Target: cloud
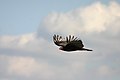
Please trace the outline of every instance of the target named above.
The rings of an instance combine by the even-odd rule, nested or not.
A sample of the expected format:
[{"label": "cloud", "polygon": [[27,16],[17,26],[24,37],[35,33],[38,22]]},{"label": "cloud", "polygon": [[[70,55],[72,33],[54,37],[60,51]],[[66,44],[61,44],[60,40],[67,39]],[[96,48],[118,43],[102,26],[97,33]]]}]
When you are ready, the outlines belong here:
[{"label": "cloud", "polygon": [[[120,37],[119,39],[120,31],[120,27],[119,29],[120,23],[120,7],[119,3],[115,2],[111,2],[107,5],[98,2],[88,5],[88,6],[69,11],[70,12],[62,13],[54,12],[48,15],[44,20],[42,25],[39,29],[38,32],[25,34],[21,35],[12,36],[10,35],[5,36],[7,35],[0,36],[0,79],[10,80],[16,80],[20,79],[25,80],[34,80],[32,79],[39,80],[81,80],[79,79],[86,80],[115,80],[113,79],[119,80],[120,79],[119,75],[120,71],[119,66],[119,60],[120,53],[119,55],[120,49],[119,51]],[[82,38],[85,47],[89,47],[93,49],[93,52],[80,52],[78,51],[69,53],[60,51],[56,45],[52,42],[52,34],[54,34],[55,33],[64,34],[62,35],[69,34],[80,35]]]},{"label": "cloud", "polygon": [[[82,63],[77,62],[75,63],[72,62],[72,63],[67,61],[66,65],[62,65],[58,64],[60,65],[53,64],[49,62],[48,61],[48,60],[41,59],[30,57],[13,56],[0,55],[0,62],[5,64],[0,65],[3,66],[7,65],[5,66],[7,67],[3,67],[3,71],[2,75],[4,75],[4,76],[9,78],[11,77],[15,78],[16,77],[20,78],[18,77],[23,77],[25,80],[26,78],[32,80],[31,78],[41,79],[43,80],[47,80],[51,79],[54,80],[58,79],[59,80],[64,79],[68,79],[72,80],[69,78],[73,78],[72,74],[76,74],[78,73],[80,74],[81,72],[81,75],[83,70],[84,72],[83,68],[84,70],[84,64]],[[77,71],[79,70],[80,72]],[[5,63],[6,61],[6,64]],[[70,70],[72,71],[69,71]]]},{"label": "cloud", "polygon": [[[0,79],[6,79],[5,77],[9,78],[10,79],[15,79],[21,78],[24,80],[28,79],[30,80],[34,79],[39,80],[50,80],[48,79],[57,80],[66,79],[70,80],[70,79],[74,78],[73,74],[82,74],[82,73],[84,70],[85,62],[82,62],[85,61],[87,56],[83,56],[71,55],[63,54],[63,52],[59,51],[55,45],[54,47],[52,42],[51,44],[50,42],[45,40],[41,37],[37,38],[35,34],[26,34],[28,35],[14,36],[1,36],[0,39],[0,43],[3,45],[0,45],[0,64],[1,62],[0,67],[1,65],[0,71],[0,75],[1,73]],[[77,61],[74,59],[76,59],[83,60],[81,61]],[[72,71],[69,71],[70,70]]]},{"label": "cloud", "polygon": [[112,71],[108,66],[104,65],[103,65],[99,67],[98,72],[100,75],[109,75],[113,72]]},{"label": "cloud", "polygon": [[36,38],[36,33],[28,33],[30,34],[26,34],[18,36],[8,36],[10,35],[6,36],[8,35],[4,36],[0,36],[0,45],[1,43],[0,47],[5,48],[9,48],[19,50],[30,51],[34,51],[32,52],[37,51],[38,51],[42,50],[42,46],[41,48],[40,46],[44,45],[45,41],[44,39],[40,38]]},{"label": "cloud", "polygon": [[[43,22],[42,27],[44,27],[45,31],[46,31],[45,34],[48,34],[46,39],[50,39],[51,38],[53,34],[59,34],[66,35],[70,34],[75,35],[80,35],[77,37],[80,37],[85,45],[86,46],[93,48],[94,51],[97,51],[97,53],[104,53],[101,51],[104,51],[109,54],[110,53],[117,52],[115,53],[119,52],[119,47],[120,41],[119,43],[120,27],[120,4],[114,1],[110,1],[107,5],[100,2],[96,2],[90,5],[85,7],[81,7],[77,9],[73,10],[70,11],[65,13],[61,13],[53,12],[46,17]],[[38,32],[38,36],[42,37],[41,33],[41,29],[39,29]],[[109,49],[111,50],[106,50]],[[110,46],[107,46],[108,45]]]},{"label": "cloud", "polygon": [[[120,22],[119,24],[120,18],[120,7],[119,3],[117,3],[113,1],[108,4],[110,5],[106,5],[99,2],[97,2],[89,6],[88,6],[81,8],[76,9],[65,13],[60,13],[54,12],[50,14],[45,18],[43,22],[43,26],[50,32],[53,33],[70,34],[82,34],[80,33],[86,34],[97,33],[101,33],[108,30],[111,32],[109,33],[116,33],[116,35],[119,31],[120,33],[119,29],[120,30],[118,26],[120,26]],[[113,30],[114,28],[114,32]]]},{"label": "cloud", "polygon": [[30,76],[34,71],[34,69],[36,69],[38,65],[35,61],[34,59],[27,57],[28,58],[18,57],[13,57],[9,59],[8,64],[9,62],[8,73],[10,74],[21,75],[26,76]]},{"label": "cloud", "polygon": [[2,55],[4,56],[0,56],[1,60],[3,60],[7,62],[7,67],[4,67],[5,70],[6,68],[6,74],[8,74],[8,78],[10,76],[14,76],[12,75],[16,76],[21,77],[19,76],[24,77],[30,78],[29,77],[34,75],[34,76],[39,74],[40,77],[43,78],[51,77],[53,74],[52,70],[51,72],[51,67],[52,66],[48,65],[48,63],[40,61],[39,62],[35,59],[31,57],[21,57],[17,56],[19,57],[15,56],[6,56]]}]

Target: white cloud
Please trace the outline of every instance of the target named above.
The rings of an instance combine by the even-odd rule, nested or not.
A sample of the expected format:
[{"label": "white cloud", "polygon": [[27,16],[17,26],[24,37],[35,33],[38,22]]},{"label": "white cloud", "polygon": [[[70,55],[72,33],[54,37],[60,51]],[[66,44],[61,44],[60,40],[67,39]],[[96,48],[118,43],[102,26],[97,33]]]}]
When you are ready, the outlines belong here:
[{"label": "white cloud", "polygon": [[0,36],[0,45],[1,43],[0,47],[5,48],[15,49],[20,50],[29,51],[33,52],[32,51],[34,52],[35,50],[37,52],[42,50],[42,46],[44,45],[45,41],[45,40],[41,38],[37,38],[36,35],[36,33],[29,33],[31,34],[26,34],[18,36],[8,36],[10,35],[6,36]]},{"label": "white cloud", "polygon": [[[3,63],[6,61],[7,65],[8,66],[4,67],[4,73],[3,71],[2,75],[5,74],[7,75],[5,76],[9,78],[9,76],[13,76],[16,77],[14,76],[21,77],[25,77],[27,78],[34,77],[38,76],[36,77],[43,79],[41,78],[46,79],[49,77],[52,77],[53,76],[53,72],[51,71],[51,67],[52,66],[48,65],[48,63],[40,61],[39,62],[35,59],[31,57],[24,57],[10,56],[6,56],[2,55],[4,56],[0,56],[0,60],[4,60]],[[3,66],[5,66],[4,63]]]},{"label": "white cloud", "polygon": [[100,66],[98,69],[98,73],[101,75],[111,75],[112,71],[108,66],[104,65]]},{"label": "white cloud", "polygon": [[[46,27],[48,31],[52,32],[53,33],[57,32],[55,33],[68,34],[78,34],[83,33],[84,35],[84,33],[88,34],[96,32],[97,33],[105,31],[109,29],[110,30],[110,34],[111,33],[114,31],[111,29],[114,29],[115,30],[114,32],[118,32],[119,30],[120,23],[118,23],[120,20],[120,4],[119,4],[115,2],[110,2],[110,4],[108,5],[103,4],[99,2],[98,2],[96,3],[95,3],[91,5],[84,8],[79,8],[66,13],[58,13],[54,12],[48,15],[45,19],[43,23],[44,27]],[[108,28],[112,28],[110,29]]]},{"label": "white cloud", "polygon": [[21,57],[11,57],[8,62],[9,63],[8,72],[9,74],[20,75],[27,76],[31,76],[32,73],[34,73],[34,70],[37,69],[38,63],[36,62],[35,61],[33,58],[28,58],[30,57],[25,58]]},{"label": "white cloud", "polygon": [[[51,64],[50,66],[47,62],[43,61],[42,63],[42,60],[37,60],[31,57],[7,57],[9,58],[8,61],[8,74],[11,75],[22,76],[30,78],[32,76],[37,76],[38,78],[47,79],[50,77],[53,77],[55,75],[55,71],[53,70]],[[38,76],[39,74],[39,78]]]},{"label": "white cloud", "polygon": [[[65,61],[67,62],[64,66],[63,64],[61,65],[51,64],[53,63],[48,62],[48,60],[35,58],[29,57],[14,56],[10,56],[0,55],[0,60],[4,61],[1,63],[5,63],[6,61],[6,65],[8,66],[4,67],[4,73],[1,74],[7,74],[6,77],[13,76],[21,77],[25,77],[28,78],[28,79],[33,77],[37,79],[47,80],[51,79],[54,80],[59,79],[57,80],[66,79],[72,80],[70,79],[74,77],[73,74],[82,74],[85,65],[83,64],[85,63],[81,63],[77,62],[75,64],[73,60],[72,62],[70,61]],[[4,66],[5,66],[5,64],[1,65]]]},{"label": "white cloud", "polygon": [[[85,7],[70,11],[66,13],[58,13],[54,12],[48,15],[43,22],[43,24],[46,29],[47,33],[74,34],[82,34],[84,37],[82,39],[86,47],[88,46],[93,49],[93,52],[72,52],[70,53],[59,51],[58,47],[56,47],[52,41],[52,36],[50,36],[49,40],[45,40],[43,35],[41,35],[45,33],[39,34],[42,36],[37,37],[36,33],[26,34],[18,36],[0,36],[0,75],[1,73],[0,79],[4,79],[7,77],[13,80],[18,80],[19,76],[23,80],[34,80],[32,79],[41,80],[81,80],[79,79],[87,80],[103,80],[102,76],[106,76],[111,75],[108,77],[113,78],[116,74],[118,78],[120,76],[116,73],[120,73],[119,67],[116,67],[117,66],[119,66],[119,57],[120,55],[118,53],[120,52],[119,47],[120,41],[118,37],[120,34],[120,6],[119,4],[115,2],[111,2],[110,4],[106,5],[99,2],[98,2]],[[97,78],[98,76],[94,79],[95,75],[101,75],[101,77]],[[109,63],[111,65],[106,65]],[[115,68],[117,69],[113,70],[115,66]],[[86,35],[84,36],[85,33]],[[23,54],[25,55],[20,55]]]}]

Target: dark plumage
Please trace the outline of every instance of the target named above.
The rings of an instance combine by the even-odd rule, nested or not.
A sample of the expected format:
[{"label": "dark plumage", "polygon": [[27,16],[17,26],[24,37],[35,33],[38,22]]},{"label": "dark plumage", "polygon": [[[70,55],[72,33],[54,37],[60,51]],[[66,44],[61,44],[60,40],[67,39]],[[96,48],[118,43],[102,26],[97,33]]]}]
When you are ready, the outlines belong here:
[{"label": "dark plumage", "polygon": [[55,35],[54,34],[53,39],[54,43],[58,46],[60,46],[60,48],[58,49],[65,51],[71,51],[82,50],[87,51],[91,51],[93,50],[83,48],[84,46],[81,40],[76,37],[69,35],[68,37],[64,38],[61,37],[63,36]]}]

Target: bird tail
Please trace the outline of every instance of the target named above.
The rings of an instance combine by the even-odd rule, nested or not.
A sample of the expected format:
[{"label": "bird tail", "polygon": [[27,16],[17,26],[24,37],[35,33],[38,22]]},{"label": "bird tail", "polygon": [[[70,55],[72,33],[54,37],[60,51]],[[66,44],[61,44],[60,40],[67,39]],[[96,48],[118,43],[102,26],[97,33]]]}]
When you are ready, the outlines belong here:
[{"label": "bird tail", "polygon": [[92,51],[94,50],[88,49],[83,48],[83,50],[88,51]]}]

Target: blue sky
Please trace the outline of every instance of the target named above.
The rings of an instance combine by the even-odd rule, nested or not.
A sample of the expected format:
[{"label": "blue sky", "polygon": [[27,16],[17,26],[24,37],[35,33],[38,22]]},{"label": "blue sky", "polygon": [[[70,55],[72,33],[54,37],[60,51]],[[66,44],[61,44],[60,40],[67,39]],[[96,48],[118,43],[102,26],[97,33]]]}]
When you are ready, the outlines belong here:
[{"label": "blue sky", "polygon": [[[6,35],[10,34],[13,35],[17,35],[26,33],[35,32],[40,25],[42,20],[43,20],[45,16],[46,16],[50,13],[55,11],[56,12],[66,12],[73,9],[78,8],[78,7],[88,5],[93,3],[97,0],[77,0],[79,1],[73,0],[59,0],[61,1],[57,0],[23,0],[19,1],[13,0],[0,0],[0,13],[1,11],[0,16],[0,35]],[[102,0],[100,1],[106,4],[110,1],[108,0]],[[119,0],[118,1],[119,3]]]},{"label": "blue sky", "polygon": [[[78,5],[78,2],[70,1],[69,5],[68,2],[62,1],[62,0],[58,2],[59,1],[43,0],[37,0],[31,1],[27,0],[23,1],[18,1],[14,0],[10,1],[1,0],[0,4],[1,16],[0,14],[1,20],[0,18],[1,23],[0,26],[2,27],[1,30],[0,34],[20,34],[32,32],[36,31],[36,30],[38,27],[43,18],[48,14],[53,11],[59,11],[63,12],[68,10],[72,8],[74,8],[80,5],[80,2]],[[67,3],[67,7],[66,5]]]},{"label": "blue sky", "polygon": [[[0,0],[0,80],[120,80],[120,48],[119,50],[120,40],[120,0]],[[53,34],[59,34],[63,36],[63,37],[69,35],[69,34],[77,36],[82,40],[85,47],[94,50],[91,52],[82,51],[68,52],[60,51],[57,46],[53,43],[52,38]]]}]

